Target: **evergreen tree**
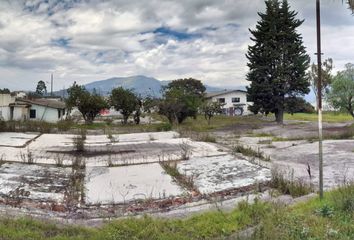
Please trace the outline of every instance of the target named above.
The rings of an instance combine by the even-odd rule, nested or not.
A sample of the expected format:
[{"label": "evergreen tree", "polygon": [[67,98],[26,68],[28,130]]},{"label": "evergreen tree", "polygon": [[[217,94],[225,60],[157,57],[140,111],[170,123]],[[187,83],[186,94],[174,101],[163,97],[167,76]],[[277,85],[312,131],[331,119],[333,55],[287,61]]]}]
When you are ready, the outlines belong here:
[{"label": "evergreen tree", "polygon": [[37,83],[36,91],[35,93],[40,96],[44,96],[47,92],[47,88],[45,82],[41,80]]},{"label": "evergreen tree", "polygon": [[296,30],[304,21],[296,19],[297,12],[291,11],[288,2],[283,0],[281,4],[278,0],[266,0],[266,13],[258,13],[261,19],[257,24],[255,30],[250,30],[252,35],[251,39],[256,44],[249,46],[247,55],[249,71],[247,75],[247,80],[251,82],[250,87],[247,88],[250,100],[254,102],[250,110],[255,113],[261,112],[266,114],[270,113],[274,113],[278,123],[283,123],[284,106],[286,98],[301,96],[309,92],[309,83],[306,76],[306,70],[309,65],[309,57],[306,53],[301,36]]}]

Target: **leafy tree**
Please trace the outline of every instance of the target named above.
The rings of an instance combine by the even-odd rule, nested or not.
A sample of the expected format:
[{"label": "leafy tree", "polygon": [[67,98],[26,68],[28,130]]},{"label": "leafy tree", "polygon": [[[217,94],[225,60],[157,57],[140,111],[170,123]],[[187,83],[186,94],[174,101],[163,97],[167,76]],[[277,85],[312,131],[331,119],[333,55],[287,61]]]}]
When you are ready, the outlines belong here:
[{"label": "leafy tree", "polygon": [[92,94],[86,90],[84,86],[77,85],[75,81],[73,85],[67,90],[68,94],[68,98],[66,100],[66,104],[69,109],[71,109],[76,106],[81,113],[84,119],[87,124],[91,124],[102,109],[109,107],[106,101],[103,97],[98,95],[94,93]]},{"label": "leafy tree", "polygon": [[183,79],[175,80],[168,84],[163,90],[163,98],[159,105],[159,113],[167,117],[170,123],[176,122],[181,123],[188,117],[196,118],[197,116],[198,110],[201,105],[202,104],[205,90],[205,86],[200,81],[195,79],[190,78],[188,79]]},{"label": "leafy tree", "polygon": [[0,94],[9,94],[12,92],[7,88],[2,88],[4,89],[0,89]]},{"label": "leafy tree", "polygon": [[288,2],[283,0],[281,4],[278,0],[266,0],[266,13],[258,13],[261,19],[257,23],[255,30],[250,30],[252,35],[251,40],[254,41],[254,46],[249,46],[247,55],[249,71],[247,75],[247,80],[251,82],[250,87],[247,87],[248,94],[250,99],[254,104],[249,108],[252,112],[256,113],[260,112],[265,113],[274,113],[278,123],[283,123],[284,106],[286,98],[300,96],[309,92],[309,83],[306,76],[306,70],[309,64],[309,57],[306,53],[301,36],[296,30],[304,21],[296,19],[297,12],[291,11]]},{"label": "leafy tree", "polygon": [[45,82],[41,80],[37,83],[36,91],[35,93],[40,96],[44,96],[47,92],[47,88]]},{"label": "leafy tree", "polygon": [[[119,87],[112,90],[109,100],[111,106],[112,106],[123,115],[123,124],[127,124],[129,116],[135,111],[140,111],[141,102],[136,95],[132,90],[121,88],[123,87]],[[135,120],[136,123],[140,123],[140,115],[137,116],[139,116],[139,120],[138,122]]]},{"label": "leafy tree", "polygon": [[334,108],[347,111],[354,119],[354,64],[349,63],[344,66],[347,68],[343,71],[338,72],[333,81],[331,87],[331,89],[328,95],[328,100]]},{"label": "leafy tree", "polygon": [[205,119],[208,121],[208,125],[210,125],[211,119],[214,115],[222,113],[222,109],[225,104],[217,101],[215,102],[209,101],[207,101],[203,103],[202,107],[202,111],[204,114]]},{"label": "leafy tree", "polygon": [[[330,57],[323,62],[321,72],[322,88],[321,92],[323,97],[326,93],[328,93],[330,85],[332,81],[333,76],[332,76],[331,72],[333,68],[333,61]],[[318,67],[314,62],[311,66],[311,68],[308,72],[308,78],[310,82],[312,88],[317,98],[317,93],[318,73]]]},{"label": "leafy tree", "polygon": [[289,98],[286,98],[285,105],[285,110],[286,112],[291,114],[298,113],[314,113],[315,111],[315,109],[311,104],[301,97],[293,97]]}]

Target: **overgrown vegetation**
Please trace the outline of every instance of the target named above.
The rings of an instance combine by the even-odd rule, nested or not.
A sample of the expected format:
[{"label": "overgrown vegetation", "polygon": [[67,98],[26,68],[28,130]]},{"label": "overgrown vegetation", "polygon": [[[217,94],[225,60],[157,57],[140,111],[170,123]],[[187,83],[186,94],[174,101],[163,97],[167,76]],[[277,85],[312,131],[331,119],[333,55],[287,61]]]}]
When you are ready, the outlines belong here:
[{"label": "overgrown vegetation", "polygon": [[[282,172],[276,168],[271,169],[271,176],[270,187],[276,189],[281,193],[290,195],[294,197],[297,197],[309,194],[309,193],[313,192],[313,187],[308,183],[302,179],[295,179],[293,174],[295,174],[292,172],[288,173]],[[308,177],[311,178],[311,176]]]},{"label": "overgrown vegetation", "polygon": [[[159,219],[148,217],[123,219],[109,223],[100,228],[87,228],[57,225],[46,222],[42,222],[27,218],[14,219],[4,218],[0,219],[0,239],[20,240],[24,239],[49,240],[71,240],[75,239],[96,240],[131,239],[151,240],[160,239],[166,240],[223,239],[240,239],[259,240],[280,239],[284,240],[321,239],[349,240],[354,238],[354,216],[353,211],[354,185],[348,184],[338,189],[325,193],[325,197],[322,201],[317,198],[291,206],[267,203],[256,200],[253,205],[243,201],[232,212],[213,211],[200,214],[184,219]],[[249,234],[237,234],[246,229],[250,229]]]}]

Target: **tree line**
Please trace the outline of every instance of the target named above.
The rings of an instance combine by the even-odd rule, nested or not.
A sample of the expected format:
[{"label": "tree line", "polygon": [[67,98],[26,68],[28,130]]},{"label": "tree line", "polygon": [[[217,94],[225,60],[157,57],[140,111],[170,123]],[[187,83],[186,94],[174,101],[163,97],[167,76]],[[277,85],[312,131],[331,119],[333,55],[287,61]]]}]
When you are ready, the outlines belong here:
[{"label": "tree line", "polygon": [[96,91],[90,92],[83,86],[78,85],[76,82],[67,90],[69,96],[66,100],[66,104],[69,109],[76,107],[80,112],[86,123],[91,124],[103,109],[113,108],[121,114],[123,118],[122,123],[127,125],[129,117],[133,117],[135,123],[139,125],[141,114],[155,112],[165,116],[171,124],[175,123],[180,124],[189,117],[196,119],[199,112],[203,112],[209,124],[212,117],[217,114],[222,112],[223,103],[209,102],[205,100],[205,87],[200,80],[189,78],[187,79],[180,79],[172,81],[168,85],[163,87],[162,92],[163,97],[159,99],[148,96],[144,98],[138,95],[131,89],[125,89],[121,87],[113,89],[108,97],[99,96]]}]

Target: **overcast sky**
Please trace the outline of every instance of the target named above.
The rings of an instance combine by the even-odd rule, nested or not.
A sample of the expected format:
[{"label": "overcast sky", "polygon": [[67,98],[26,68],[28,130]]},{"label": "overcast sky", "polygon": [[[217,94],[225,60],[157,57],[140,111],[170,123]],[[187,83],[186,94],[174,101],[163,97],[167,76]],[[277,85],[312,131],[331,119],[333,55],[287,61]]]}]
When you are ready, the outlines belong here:
[{"label": "overcast sky", "polygon": [[[49,81],[52,71],[55,79],[54,90],[70,86],[75,81],[81,84],[117,76],[145,75],[162,80],[170,80],[185,77],[194,77],[212,86],[235,86],[246,85],[245,76],[247,70],[245,54],[248,46],[251,42],[248,28],[254,28],[258,19],[257,11],[264,11],[264,1],[260,0],[122,0],[104,1],[100,0],[0,0],[0,88],[6,87],[12,90],[34,89],[39,80]],[[333,57],[336,70],[341,70],[346,62],[354,62],[354,17],[341,0],[322,0],[322,24],[324,58]],[[315,0],[289,0],[291,7],[299,13],[298,17],[306,21],[299,30],[302,34],[308,52],[314,60],[313,54],[316,50],[315,13]]]}]

